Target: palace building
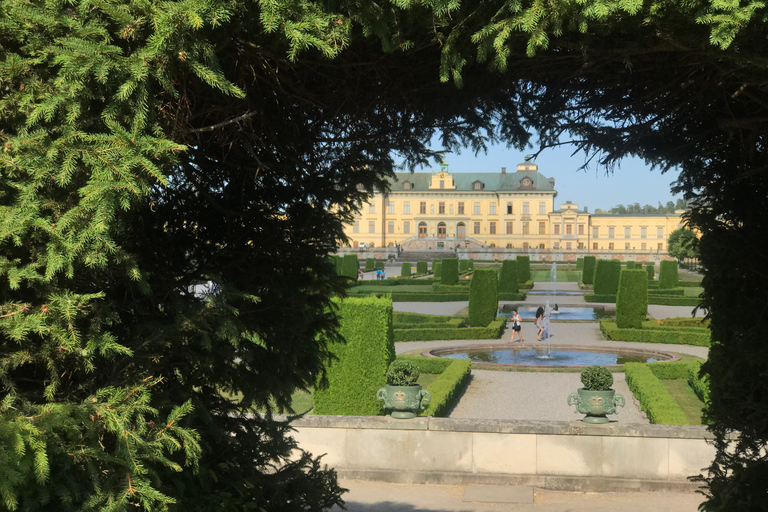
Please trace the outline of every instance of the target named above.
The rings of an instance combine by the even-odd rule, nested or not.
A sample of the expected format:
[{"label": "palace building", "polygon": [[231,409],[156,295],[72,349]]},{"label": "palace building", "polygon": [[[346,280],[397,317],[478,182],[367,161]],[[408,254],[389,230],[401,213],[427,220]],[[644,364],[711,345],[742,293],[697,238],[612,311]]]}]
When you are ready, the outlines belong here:
[{"label": "palace building", "polygon": [[680,211],[669,215],[627,215],[591,214],[570,201],[556,203],[555,179],[546,177],[539,172],[537,164],[525,160],[511,173],[503,166],[500,173],[451,173],[445,162],[437,172],[397,173],[388,193],[375,195],[363,206],[352,224],[344,228],[352,247],[401,247],[405,249],[423,249],[490,248],[586,254],[642,260],[667,254],[666,242],[670,233],[681,226]]}]

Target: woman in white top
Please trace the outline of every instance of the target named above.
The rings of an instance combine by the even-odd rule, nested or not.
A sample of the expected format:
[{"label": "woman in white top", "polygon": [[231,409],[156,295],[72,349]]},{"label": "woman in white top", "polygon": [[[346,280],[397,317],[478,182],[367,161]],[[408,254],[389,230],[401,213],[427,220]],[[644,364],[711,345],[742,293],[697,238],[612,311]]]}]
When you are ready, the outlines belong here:
[{"label": "woman in white top", "polygon": [[515,333],[517,333],[521,343],[523,343],[523,340],[521,332],[522,319],[520,315],[516,309],[514,309],[511,317],[512,323],[512,327],[513,331],[511,337],[510,342],[514,343],[514,337]]}]

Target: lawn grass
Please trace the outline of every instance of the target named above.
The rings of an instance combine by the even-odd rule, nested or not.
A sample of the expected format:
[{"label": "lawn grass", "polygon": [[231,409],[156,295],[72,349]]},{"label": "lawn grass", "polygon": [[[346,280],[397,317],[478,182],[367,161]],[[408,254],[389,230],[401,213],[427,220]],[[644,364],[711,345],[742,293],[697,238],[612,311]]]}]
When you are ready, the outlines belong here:
[{"label": "lawn grass", "polygon": [[691,388],[686,380],[680,379],[674,380],[661,380],[662,384],[664,385],[683,411],[685,415],[689,425],[702,425],[702,412],[704,405]]},{"label": "lawn grass", "polygon": [[702,292],[703,292],[703,288],[701,287],[687,287],[682,289],[684,289],[684,296],[689,297],[699,297]]},{"label": "lawn grass", "polygon": [[[579,282],[582,277],[582,270],[557,270],[557,282]],[[550,271],[548,270],[531,270],[531,280],[535,282],[551,282]]]},{"label": "lawn grass", "polygon": [[432,286],[418,285],[409,285],[387,286],[372,284],[370,285],[366,284],[364,285],[359,285],[351,289],[350,295],[374,292],[383,292],[385,293],[400,292],[433,293]]}]

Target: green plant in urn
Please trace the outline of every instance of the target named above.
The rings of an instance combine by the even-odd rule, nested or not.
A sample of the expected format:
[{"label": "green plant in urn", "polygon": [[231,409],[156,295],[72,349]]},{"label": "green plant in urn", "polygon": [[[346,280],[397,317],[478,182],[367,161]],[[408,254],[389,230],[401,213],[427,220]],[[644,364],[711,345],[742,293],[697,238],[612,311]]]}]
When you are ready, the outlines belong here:
[{"label": "green plant in urn", "polygon": [[613,384],[613,375],[607,368],[600,366],[590,366],[583,369],[581,373],[581,381],[584,387],[569,395],[567,400],[569,405],[575,405],[577,408],[575,412],[585,414],[584,422],[591,423],[609,423],[607,415],[617,413],[617,406],[625,407],[625,398],[610,388]]},{"label": "green plant in urn", "polygon": [[431,399],[430,391],[423,390],[421,385],[416,383],[420,373],[418,367],[410,361],[396,360],[390,364],[387,374],[387,385],[377,391],[377,400],[383,400],[385,409],[392,411],[391,416],[395,418],[406,419],[415,417],[419,411],[426,407]]}]

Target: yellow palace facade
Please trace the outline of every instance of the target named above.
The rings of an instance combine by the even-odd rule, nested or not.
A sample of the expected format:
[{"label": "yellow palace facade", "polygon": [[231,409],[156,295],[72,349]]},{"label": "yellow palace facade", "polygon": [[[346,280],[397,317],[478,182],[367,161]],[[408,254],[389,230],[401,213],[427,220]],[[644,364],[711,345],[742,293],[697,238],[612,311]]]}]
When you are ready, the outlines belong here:
[{"label": "yellow palace facade", "polygon": [[538,171],[538,165],[527,161],[518,165],[514,173],[502,168],[500,173],[450,173],[445,163],[437,173],[397,173],[388,193],[375,195],[360,211],[352,224],[344,227],[351,246],[356,248],[399,247],[406,249],[510,249],[514,252],[538,251],[601,255],[608,257],[642,260],[666,256],[668,235],[681,225],[680,211],[670,215],[602,215],[591,214],[570,201],[556,203],[555,179],[546,177]]}]

